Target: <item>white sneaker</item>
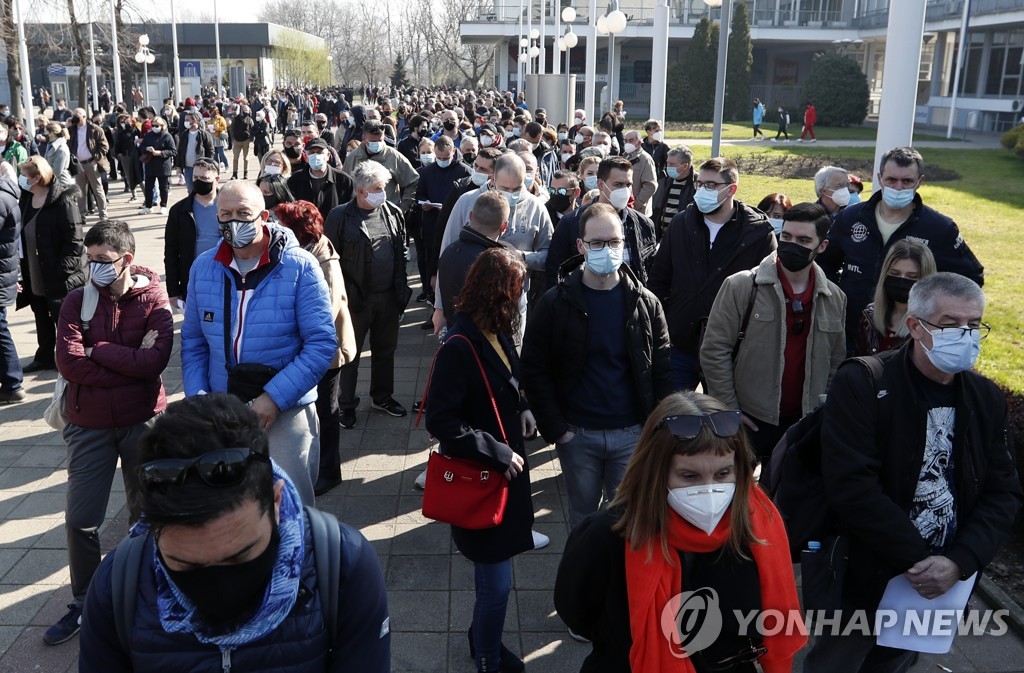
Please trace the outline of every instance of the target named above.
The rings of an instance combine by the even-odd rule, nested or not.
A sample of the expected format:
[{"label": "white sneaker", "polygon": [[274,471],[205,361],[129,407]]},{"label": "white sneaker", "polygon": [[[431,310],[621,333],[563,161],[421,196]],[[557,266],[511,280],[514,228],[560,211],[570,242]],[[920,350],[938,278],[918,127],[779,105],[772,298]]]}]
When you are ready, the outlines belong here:
[{"label": "white sneaker", "polygon": [[155,214],[160,215],[164,214],[163,213],[163,209],[161,206],[157,206],[154,208]]},{"label": "white sneaker", "polygon": [[138,214],[141,215],[146,215],[150,213],[152,209],[143,206],[138,209]]},{"label": "white sneaker", "polygon": [[795,141],[798,142],[802,143],[803,141],[803,139],[801,138],[799,138]]},{"label": "white sneaker", "polygon": [[786,143],[788,143],[792,141],[788,138],[783,141]]},{"label": "white sneaker", "polygon": [[414,483],[415,487],[420,490],[424,490],[427,474],[427,470],[423,470],[417,477]]},{"label": "white sneaker", "polygon": [[816,142],[816,138],[813,138],[807,142],[814,143]]},{"label": "white sneaker", "polygon": [[533,529],[532,534],[534,545],[534,550],[538,550],[547,547],[550,543],[550,538],[547,536],[534,530]]},{"label": "white sneaker", "polygon": [[771,138],[771,142],[778,142],[777,138]]}]

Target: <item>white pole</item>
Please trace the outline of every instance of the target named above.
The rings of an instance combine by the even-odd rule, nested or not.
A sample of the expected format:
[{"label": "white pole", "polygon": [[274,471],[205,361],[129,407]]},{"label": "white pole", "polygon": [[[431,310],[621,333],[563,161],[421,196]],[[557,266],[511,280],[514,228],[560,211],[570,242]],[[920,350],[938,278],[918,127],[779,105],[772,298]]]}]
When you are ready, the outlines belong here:
[{"label": "white pole", "polygon": [[554,13],[554,36],[552,50],[554,53],[554,57],[552,60],[552,74],[561,74],[561,55],[558,48],[558,42],[559,38],[562,34],[561,27],[561,4],[560,0],[552,0],[552,4]]},{"label": "white pole", "polygon": [[34,129],[33,110],[33,101],[27,44],[24,29],[24,18],[21,5],[21,0],[14,0],[18,3],[11,9],[15,12],[19,44],[19,56],[21,75],[23,103],[23,117],[26,129]]},{"label": "white pole", "polygon": [[91,14],[91,6],[90,4],[88,17],[89,21],[89,34],[90,56],[91,81],[93,96],[93,104],[89,112],[91,114],[100,109],[99,100],[99,95],[97,69],[95,55],[94,30]]},{"label": "white pole", "polygon": [[221,97],[223,76],[221,58],[218,6],[217,0],[213,0],[215,32],[215,42],[216,60],[217,80],[215,89],[217,97]]},{"label": "white pole", "polygon": [[669,34],[670,9],[667,0],[661,0],[654,9],[653,30],[652,65],[652,85],[650,118],[660,120],[664,125],[665,119],[667,76],[667,61]]},{"label": "white pole", "polygon": [[955,120],[956,104],[959,91],[959,85],[961,72],[963,67],[963,63],[968,47],[966,41],[968,29],[971,0],[965,0],[963,10],[959,42],[960,45],[958,50],[956,62],[947,130],[947,139],[952,137],[953,129]]},{"label": "white pole", "polygon": [[[901,0],[890,5],[883,72],[883,85],[873,169],[877,171],[881,157],[888,150],[895,147],[909,146],[912,142],[920,61],[926,9],[926,0]],[[872,186],[875,191],[881,188],[877,180],[872,180]]]},{"label": "white pole", "polygon": [[144,70],[144,101],[145,105],[149,106],[150,104],[149,90],[148,71],[148,60],[143,60]]},{"label": "white pole", "polygon": [[114,102],[119,103],[123,102],[123,97],[120,58],[118,43],[117,26],[114,0],[110,0],[111,22],[111,39],[115,90],[114,95]]},{"label": "white pole", "polygon": [[170,0],[172,41],[173,61],[174,75],[173,73],[174,90],[174,94],[173,98],[175,102],[183,101],[180,76],[180,68],[178,48],[177,28],[175,10],[175,0]]},{"label": "white pole", "polygon": [[[533,0],[527,0],[527,24],[526,33],[529,43],[528,47],[528,57],[526,71],[527,75],[532,74],[534,71],[533,57],[529,52],[532,48],[533,44]],[[523,91],[525,91],[525,81]]]},{"label": "white pole", "polygon": [[721,9],[721,21],[719,47],[716,81],[713,128],[712,148],[711,153],[712,157],[720,156],[726,78],[726,71],[728,52],[728,41],[732,0],[724,0]]},{"label": "white pole", "polygon": [[516,60],[517,68],[517,83],[516,88],[517,94],[522,91],[525,91],[525,81],[526,66],[520,57],[524,48],[522,45],[523,38],[527,35],[524,32],[524,15],[525,9],[524,0],[520,0],[519,15],[519,38],[517,42]]},{"label": "white pole", "polygon": [[585,85],[584,99],[582,106],[577,102],[578,107],[586,112],[586,124],[591,126],[594,122],[594,102],[596,87],[597,33],[596,23],[597,15],[597,0],[589,0],[588,24],[586,34],[587,43],[586,48]]},{"label": "white pole", "polygon": [[[548,0],[540,0],[541,11],[540,15],[539,60],[538,73],[543,75],[546,71],[546,27]],[[534,101],[532,105],[536,106],[538,102]]]}]

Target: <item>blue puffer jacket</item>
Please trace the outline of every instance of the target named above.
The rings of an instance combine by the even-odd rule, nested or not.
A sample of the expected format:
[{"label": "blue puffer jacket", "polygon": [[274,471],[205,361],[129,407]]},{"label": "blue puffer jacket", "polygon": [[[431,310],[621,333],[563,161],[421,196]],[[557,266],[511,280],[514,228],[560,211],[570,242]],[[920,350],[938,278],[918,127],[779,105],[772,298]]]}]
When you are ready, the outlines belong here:
[{"label": "blue puffer jacket", "polygon": [[99,567],[92,581],[83,619],[79,673],[221,673],[228,670],[240,672],[269,671],[276,673],[387,673],[390,669],[390,631],[384,626],[388,616],[386,593],[379,561],[372,547],[359,532],[342,524],[348,535],[361,538],[359,557],[349,562],[343,560],[339,589],[338,624],[333,657],[328,655],[329,639],[321,607],[309,526],[305,526],[305,554],[299,589],[294,607],[281,624],[267,636],[232,650],[227,660],[216,645],[201,643],[190,633],[168,633],[163,629],[156,607],[157,593],[151,541],[147,546],[140,571],[134,625],[131,635],[132,651],[126,656],[117,637],[111,594],[114,551],[108,554]]},{"label": "blue puffer jacket", "polygon": [[270,243],[258,268],[248,274],[245,283],[230,265],[234,256],[227,242],[198,256],[190,270],[181,352],[185,396],[208,392],[227,392],[224,341],[224,287],[226,278],[231,279],[235,290],[231,298],[232,334],[236,334],[240,303],[245,306],[241,339],[237,347],[237,363],[258,363],[275,368],[279,372],[264,389],[283,411],[316,401],[316,385],[326,371],[337,348],[337,340],[327,284],[316,259],[300,247],[290,230],[266,224],[263,235],[270,235]]}]

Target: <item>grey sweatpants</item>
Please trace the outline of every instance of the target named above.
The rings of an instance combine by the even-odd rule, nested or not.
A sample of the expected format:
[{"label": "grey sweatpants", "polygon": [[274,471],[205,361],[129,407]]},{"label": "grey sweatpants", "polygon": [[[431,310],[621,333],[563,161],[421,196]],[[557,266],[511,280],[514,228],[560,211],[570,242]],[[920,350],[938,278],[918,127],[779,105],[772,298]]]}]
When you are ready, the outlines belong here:
[{"label": "grey sweatpants", "polygon": [[271,457],[284,471],[293,482],[304,505],[315,506],[315,497],[313,487],[318,477],[320,448],[319,433],[319,426],[314,403],[304,405],[281,411],[268,433],[268,439]]}]

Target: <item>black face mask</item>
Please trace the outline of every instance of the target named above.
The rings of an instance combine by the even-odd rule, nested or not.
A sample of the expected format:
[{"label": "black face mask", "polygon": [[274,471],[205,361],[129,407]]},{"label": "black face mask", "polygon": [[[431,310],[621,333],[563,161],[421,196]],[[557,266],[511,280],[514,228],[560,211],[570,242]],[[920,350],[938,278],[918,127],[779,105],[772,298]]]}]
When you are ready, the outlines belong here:
[{"label": "black face mask", "polygon": [[265,195],[264,198],[265,208],[268,210],[275,208],[280,202],[277,196],[271,195]]},{"label": "black face mask", "polygon": [[794,272],[798,272],[809,266],[815,255],[815,251],[791,241],[785,241],[778,244],[778,258],[785,269]]},{"label": "black face mask", "polygon": [[286,156],[292,159],[296,159],[300,157],[302,149],[297,145],[295,146],[285,147],[284,152]]},{"label": "black face mask", "polygon": [[429,129],[426,127],[422,127],[417,130],[418,137],[422,138],[426,137],[429,133]]},{"label": "black face mask", "polygon": [[443,124],[444,129],[447,131],[451,131],[455,130],[456,126],[456,123],[452,121],[445,121]]},{"label": "black face mask", "polygon": [[326,122],[317,122],[317,128],[321,130],[325,129],[327,125]]},{"label": "black face mask", "polygon": [[246,622],[259,606],[263,598],[273,570],[280,541],[278,527],[274,523],[271,538],[266,550],[254,559],[239,564],[208,566],[185,571],[170,570],[161,555],[161,560],[168,576],[178,589],[196,605],[198,617],[213,632],[228,633]]},{"label": "black face mask", "polygon": [[203,196],[209,195],[213,191],[214,185],[213,181],[199,180],[197,179],[193,181],[193,191],[197,194]]},{"label": "black face mask", "polygon": [[554,194],[549,197],[549,203],[554,210],[558,213],[565,213],[568,209],[572,207],[574,200],[573,196],[568,195]]},{"label": "black face mask", "polygon": [[464,162],[468,165],[472,165],[477,155],[473,153],[464,153],[463,156]]},{"label": "black face mask", "polygon": [[910,290],[917,281],[915,279],[892,276],[887,276],[883,282],[883,288],[890,299],[894,302],[903,303],[907,303]]}]

